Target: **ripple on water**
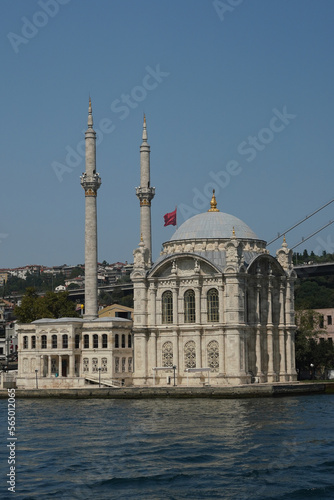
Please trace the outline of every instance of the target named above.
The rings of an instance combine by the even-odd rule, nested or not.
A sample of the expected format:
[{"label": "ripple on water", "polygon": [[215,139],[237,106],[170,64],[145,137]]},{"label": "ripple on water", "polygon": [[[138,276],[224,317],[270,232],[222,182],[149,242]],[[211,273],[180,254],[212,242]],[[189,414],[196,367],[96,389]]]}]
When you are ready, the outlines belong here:
[{"label": "ripple on water", "polygon": [[[17,410],[18,443],[17,448],[17,499],[116,499],[154,500],[213,499],[259,500],[264,499],[334,499],[332,475],[334,450],[334,395],[308,397],[248,400],[139,400],[135,401],[91,400],[19,400]],[[0,405],[0,416],[5,417],[6,408],[4,400]],[[11,498],[7,493],[0,490],[0,498]],[[1,466],[7,463],[1,455]]]}]

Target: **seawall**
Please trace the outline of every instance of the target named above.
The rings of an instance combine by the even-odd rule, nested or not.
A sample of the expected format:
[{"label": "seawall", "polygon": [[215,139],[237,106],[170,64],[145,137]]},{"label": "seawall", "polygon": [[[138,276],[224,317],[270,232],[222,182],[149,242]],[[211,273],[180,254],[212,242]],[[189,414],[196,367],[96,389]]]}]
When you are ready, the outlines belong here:
[{"label": "seawall", "polygon": [[[334,382],[323,383],[263,384],[256,384],[240,386],[218,387],[140,387],[114,388],[105,388],[91,387],[79,389],[15,389],[15,396],[17,399],[26,398],[51,398],[74,399],[90,399],[94,398],[119,399],[184,398],[219,398],[217,399],[275,397],[320,394],[334,394]],[[0,390],[0,399],[7,399],[8,395],[7,388]]]}]

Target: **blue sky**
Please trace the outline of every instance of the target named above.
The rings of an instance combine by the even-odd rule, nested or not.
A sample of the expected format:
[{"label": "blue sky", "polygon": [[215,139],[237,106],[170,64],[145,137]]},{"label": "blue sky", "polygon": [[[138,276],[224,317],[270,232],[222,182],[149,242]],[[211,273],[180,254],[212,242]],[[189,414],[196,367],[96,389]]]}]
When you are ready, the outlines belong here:
[{"label": "blue sky", "polygon": [[[97,0],[1,0],[0,18],[2,77],[0,81],[2,126],[0,163],[1,171],[0,267],[13,267],[31,264],[55,265],[84,263],[84,194],[79,182],[85,164],[79,149],[87,122],[88,98],[92,98],[95,129],[99,131],[100,144],[97,149],[97,169],[103,181],[98,197],[99,260],[133,262],[132,252],[139,242],[139,204],[134,188],[139,185],[139,148],[141,141],[143,112],[146,112],[151,158],[151,184],[157,189],[152,205],[153,258],[158,258],[162,243],[170,238],[175,228],[163,226],[163,215],[178,206],[178,226],[187,218],[209,208],[211,190],[215,186],[219,210],[242,218],[262,239],[267,241],[333,198],[333,103],[334,3],[330,0],[224,0],[220,2],[198,0]],[[333,219],[333,203],[286,237],[290,247]],[[298,248],[320,253],[324,250],[334,252],[334,224]],[[272,253],[280,246],[280,242],[269,246]]]}]

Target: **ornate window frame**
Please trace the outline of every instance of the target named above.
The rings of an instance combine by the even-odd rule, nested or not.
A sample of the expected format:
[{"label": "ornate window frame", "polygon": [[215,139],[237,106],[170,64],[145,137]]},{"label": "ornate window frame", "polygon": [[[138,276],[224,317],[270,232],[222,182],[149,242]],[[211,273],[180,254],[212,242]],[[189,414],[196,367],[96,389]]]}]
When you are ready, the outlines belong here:
[{"label": "ornate window frame", "polygon": [[163,343],[162,348],[162,367],[173,367],[173,344],[171,341],[167,341]]},{"label": "ornate window frame", "polygon": [[207,321],[211,323],[214,322],[219,322],[219,293],[217,289],[215,288],[211,288],[207,293]]},{"label": "ornate window frame", "polygon": [[196,345],[195,341],[191,340],[184,345],[184,363],[185,369],[188,368],[196,368]]},{"label": "ornate window frame", "polygon": [[184,294],[184,323],[195,323],[196,321],[196,312],[195,297],[195,293],[193,289],[188,289]]},{"label": "ornate window frame", "polygon": [[173,295],[171,291],[167,290],[162,294],[161,298],[162,320],[162,324],[172,324],[173,322]]},{"label": "ornate window frame", "polygon": [[207,361],[208,367],[210,367],[212,372],[218,372],[219,370],[219,345],[218,341],[214,340],[213,340],[208,343],[207,348]]},{"label": "ornate window frame", "polygon": [[62,347],[63,349],[68,348],[68,336],[69,335],[65,334],[63,335],[62,336]]}]

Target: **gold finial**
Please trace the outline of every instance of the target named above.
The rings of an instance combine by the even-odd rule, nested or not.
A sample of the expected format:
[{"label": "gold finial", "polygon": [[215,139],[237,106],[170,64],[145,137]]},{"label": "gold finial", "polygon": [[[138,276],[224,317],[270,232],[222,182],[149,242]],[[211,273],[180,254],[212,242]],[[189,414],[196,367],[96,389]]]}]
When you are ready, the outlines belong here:
[{"label": "gold finial", "polygon": [[141,234],[140,241],[143,242],[143,236],[141,232]]},{"label": "gold finial", "polygon": [[144,112],[144,125],[146,125],[146,117]]},{"label": "gold finial", "polygon": [[210,203],[211,207],[208,211],[209,212],[219,212],[219,209],[215,208],[217,207],[217,202],[215,196],[215,189],[213,189],[213,195]]},{"label": "gold finial", "polygon": [[286,240],[285,235],[284,233],[283,243],[286,243]]},{"label": "gold finial", "polygon": [[233,228],[232,235],[235,236],[235,229],[233,225]]}]

